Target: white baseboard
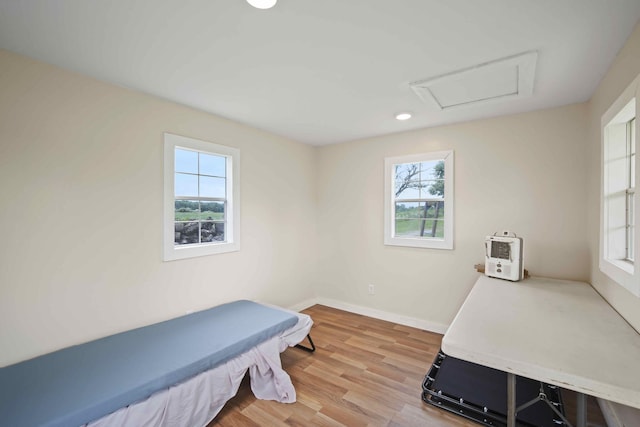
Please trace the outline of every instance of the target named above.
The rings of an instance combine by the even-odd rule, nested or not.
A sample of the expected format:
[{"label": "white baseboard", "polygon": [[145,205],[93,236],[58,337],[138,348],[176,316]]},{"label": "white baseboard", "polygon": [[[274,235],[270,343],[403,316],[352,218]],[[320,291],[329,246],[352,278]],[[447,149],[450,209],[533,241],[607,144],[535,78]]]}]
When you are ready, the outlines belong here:
[{"label": "white baseboard", "polygon": [[448,325],[393,313],[362,306],[351,304],[336,300],[320,297],[309,299],[288,308],[295,311],[300,311],[312,306],[318,304],[378,319],[416,328],[436,333],[443,334],[447,331]]},{"label": "white baseboard", "polygon": [[294,311],[299,312],[314,305],[318,303],[316,298],[311,298],[298,303],[288,307],[286,307],[290,310]]}]

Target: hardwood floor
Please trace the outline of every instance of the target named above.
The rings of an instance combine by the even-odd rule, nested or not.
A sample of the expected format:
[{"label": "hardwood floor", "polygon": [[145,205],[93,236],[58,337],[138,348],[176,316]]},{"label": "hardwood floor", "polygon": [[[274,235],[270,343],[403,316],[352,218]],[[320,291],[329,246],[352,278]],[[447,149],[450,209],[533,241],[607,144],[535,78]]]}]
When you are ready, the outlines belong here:
[{"label": "hardwood floor", "polygon": [[[317,348],[316,353],[308,353],[298,349],[287,349],[282,355],[282,365],[291,377],[297,393],[297,403],[289,404],[257,400],[252,394],[246,377],[237,394],[208,426],[234,427],[238,426],[411,426],[458,427],[477,427],[477,424],[424,403],[421,399],[422,381],[440,346],[442,335],[317,305],[303,311],[312,317],[314,324],[311,335]],[[596,402],[589,398],[589,425],[605,425]],[[575,394],[567,391],[563,393],[570,420],[574,420],[572,405],[575,400]]]}]

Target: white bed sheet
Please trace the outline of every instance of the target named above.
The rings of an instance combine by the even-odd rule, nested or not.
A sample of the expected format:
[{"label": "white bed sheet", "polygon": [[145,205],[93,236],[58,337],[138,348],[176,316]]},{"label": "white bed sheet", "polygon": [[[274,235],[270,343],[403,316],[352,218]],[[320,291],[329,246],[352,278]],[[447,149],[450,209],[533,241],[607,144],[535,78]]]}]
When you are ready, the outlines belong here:
[{"label": "white bed sheet", "polygon": [[299,317],[296,325],[235,358],[223,364],[164,390],[155,393],[143,401],[137,402],[85,425],[82,427],[183,427],[206,426],[220,411],[228,400],[235,396],[245,374],[249,369],[252,391],[258,399],[273,400],[283,403],[292,403],[296,401],[295,389],[288,374],[281,367],[280,353],[288,347],[294,346],[304,340],[310,330],[313,323],[309,315],[293,313]]}]

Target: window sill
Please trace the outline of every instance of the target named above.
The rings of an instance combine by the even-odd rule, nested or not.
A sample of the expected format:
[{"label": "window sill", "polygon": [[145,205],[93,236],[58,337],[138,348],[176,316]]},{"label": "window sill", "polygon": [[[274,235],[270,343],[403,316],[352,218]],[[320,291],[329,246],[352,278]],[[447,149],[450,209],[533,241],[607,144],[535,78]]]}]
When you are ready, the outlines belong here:
[{"label": "window sill", "polygon": [[443,249],[452,250],[453,248],[453,242],[442,239],[434,238],[430,239],[410,238],[388,237],[390,238],[385,238],[384,245],[394,246],[413,247],[420,248]]},{"label": "window sill", "polygon": [[599,270],[612,280],[626,289],[634,295],[640,297],[640,284],[637,278],[636,279],[634,264],[625,260],[618,260],[600,259]]},{"label": "window sill", "polygon": [[606,259],[604,261],[625,272],[630,275],[634,275],[634,264],[631,262],[627,260],[619,259],[621,260]]},{"label": "window sill", "polygon": [[174,246],[172,241],[171,243],[171,247],[166,247],[164,254],[164,261],[170,261],[204,256],[225,253],[240,251],[240,246],[238,242],[232,243],[215,243],[206,245],[188,246]]}]

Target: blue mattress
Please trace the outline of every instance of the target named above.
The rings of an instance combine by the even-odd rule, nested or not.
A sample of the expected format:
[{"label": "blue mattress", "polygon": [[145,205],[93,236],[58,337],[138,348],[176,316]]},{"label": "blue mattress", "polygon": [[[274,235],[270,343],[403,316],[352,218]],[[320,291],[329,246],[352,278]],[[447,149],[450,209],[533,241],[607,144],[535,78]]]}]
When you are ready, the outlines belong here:
[{"label": "blue mattress", "polygon": [[244,300],[221,305],[207,310],[67,348],[0,369],[0,424],[15,427],[69,427],[82,425],[149,396],[154,393],[228,361],[296,324],[297,315]]}]

